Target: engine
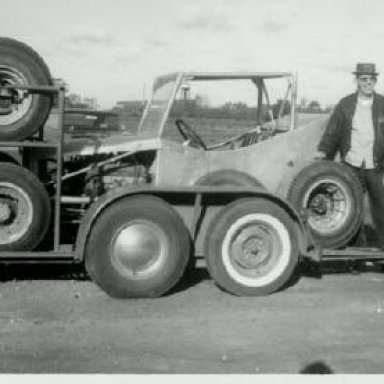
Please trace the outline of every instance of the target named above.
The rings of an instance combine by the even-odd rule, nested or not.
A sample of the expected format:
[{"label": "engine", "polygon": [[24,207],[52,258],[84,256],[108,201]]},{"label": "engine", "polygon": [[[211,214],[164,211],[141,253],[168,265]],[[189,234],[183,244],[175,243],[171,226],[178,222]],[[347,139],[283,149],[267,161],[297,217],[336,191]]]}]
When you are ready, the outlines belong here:
[{"label": "engine", "polygon": [[152,177],[150,169],[154,156],[149,153],[139,153],[115,161],[117,154],[102,154],[82,156],[79,155],[71,157],[64,162],[64,178],[69,178],[62,184],[62,194],[70,196],[88,196],[92,200],[105,193],[113,189],[126,186],[144,184],[152,182]]}]

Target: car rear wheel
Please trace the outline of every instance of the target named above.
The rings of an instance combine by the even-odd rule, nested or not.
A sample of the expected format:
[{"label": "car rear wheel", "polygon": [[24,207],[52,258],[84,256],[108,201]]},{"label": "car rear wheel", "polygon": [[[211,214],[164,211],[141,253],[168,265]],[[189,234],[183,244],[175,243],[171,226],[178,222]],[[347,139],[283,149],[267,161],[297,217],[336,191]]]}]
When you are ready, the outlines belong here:
[{"label": "car rear wheel", "polygon": [[295,224],[288,214],[278,205],[268,200],[261,198],[244,198],[236,201],[223,208],[212,221],[207,233],[205,248],[208,269],[212,277],[221,288],[238,295],[250,295],[254,296],[270,294],[283,287],[293,275],[298,261],[298,246],[297,233],[295,229]]},{"label": "car rear wheel", "polygon": [[119,200],[106,207],[97,218],[92,228],[86,245],[85,256],[87,270],[92,279],[107,293],[111,296],[120,298],[137,297],[158,297],[170,290],[179,280],[183,274],[190,256],[190,239],[188,231],[178,214],[162,199],[152,196],[137,195]]}]

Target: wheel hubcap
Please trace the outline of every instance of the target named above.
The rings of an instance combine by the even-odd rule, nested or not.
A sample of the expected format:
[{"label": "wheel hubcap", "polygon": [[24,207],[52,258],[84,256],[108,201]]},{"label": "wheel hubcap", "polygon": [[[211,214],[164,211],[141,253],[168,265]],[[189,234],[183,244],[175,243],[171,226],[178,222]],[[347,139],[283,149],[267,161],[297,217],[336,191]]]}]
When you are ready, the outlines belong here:
[{"label": "wheel hubcap", "polygon": [[273,242],[279,243],[279,241],[274,234],[272,229],[261,223],[252,223],[251,225],[240,228],[238,234],[232,238],[231,249],[232,261],[238,270],[242,270],[242,273],[249,274],[258,274],[263,273],[266,266],[276,258],[276,248],[273,247]]},{"label": "wheel hubcap", "polygon": [[[32,96],[27,91],[21,90],[7,90],[5,93],[3,90],[3,96],[0,101],[0,125],[9,125],[14,123],[24,117],[29,110],[32,102]],[[29,83],[24,76],[14,68],[4,66],[0,66],[0,81],[3,86],[25,85]]]},{"label": "wheel hubcap", "polygon": [[6,201],[0,201],[0,225],[4,224],[10,218],[11,214],[11,209],[9,205]]},{"label": "wheel hubcap", "polygon": [[275,281],[285,269],[289,263],[291,252],[291,242],[289,233],[283,223],[276,218],[268,214],[258,213],[253,213],[244,216],[235,221],[228,230],[225,235],[222,245],[222,253],[223,263],[229,276],[238,283],[250,287],[260,287]]},{"label": "wheel hubcap", "polygon": [[122,227],[116,233],[111,243],[112,253],[112,262],[120,273],[127,275],[146,275],[151,274],[158,270],[164,261],[167,250],[168,244],[166,235],[160,227],[154,223],[143,221],[138,221]]},{"label": "wheel hubcap", "polygon": [[28,230],[31,224],[33,217],[33,206],[30,197],[26,194],[24,190],[13,184],[9,183],[0,183],[0,244],[8,244],[19,240]]},{"label": "wheel hubcap", "polygon": [[244,231],[241,236],[238,236],[234,241],[232,246],[233,248],[234,259],[237,264],[244,268],[249,269],[254,269],[264,264],[268,259],[271,254],[271,245],[267,238],[269,234],[263,233],[263,229],[260,228],[261,233],[252,233],[255,232],[248,229]]},{"label": "wheel hubcap", "polygon": [[321,194],[314,197],[314,199],[310,202],[309,206],[312,211],[316,214],[321,215],[325,215],[327,212],[328,206],[327,201],[327,197]]},{"label": "wheel hubcap", "polygon": [[328,234],[339,230],[345,223],[351,211],[351,205],[348,193],[344,186],[334,180],[321,180],[314,184],[313,184],[304,197],[303,202],[303,208],[308,210],[308,223],[313,230],[319,233]]}]

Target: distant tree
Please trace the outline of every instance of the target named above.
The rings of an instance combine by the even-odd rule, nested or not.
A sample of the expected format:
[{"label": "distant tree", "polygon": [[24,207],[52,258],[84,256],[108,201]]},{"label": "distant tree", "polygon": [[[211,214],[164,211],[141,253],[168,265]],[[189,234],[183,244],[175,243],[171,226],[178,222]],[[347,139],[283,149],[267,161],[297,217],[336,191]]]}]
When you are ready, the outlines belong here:
[{"label": "distant tree", "polygon": [[308,101],[305,97],[303,97],[300,99],[299,108],[301,109],[305,109],[307,105]]},{"label": "distant tree", "polygon": [[122,101],[118,101],[115,105],[112,110],[117,113],[123,115],[135,117],[139,117],[141,116],[145,106],[142,100],[124,100]]},{"label": "distant tree", "polygon": [[315,100],[312,100],[308,105],[308,109],[313,110],[321,110],[321,106],[319,102]]},{"label": "distant tree", "polygon": [[195,100],[195,102],[198,107],[202,107],[204,102],[203,98],[204,97],[200,95],[196,95]]},{"label": "distant tree", "polygon": [[291,104],[289,101],[289,100],[278,99],[276,103],[277,104],[272,105],[272,109],[273,117],[276,118],[277,118],[279,114],[281,109],[283,108],[282,112],[282,116],[287,115],[290,113],[291,109]]},{"label": "distant tree", "polygon": [[332,111],[334,107],[333,105],[328,105],[324,107],[323,110],[324,113],[328,113],[332,112]]},{"label": "distant tree", "polygon": [[88,108],[88,104],[84,103],[82,98],[81,96],[77,94],[71,93],[65,97],[66,108],[79,109],[86,109]]},{"label": "distant tree", "polygon": [[305,104],[303,100],[304,99],[302,99],[297,107],[298,112],[303,113],[327,113],[327,110],[323,109],[320,103],[316,100],[312,100],[309,102]]}]

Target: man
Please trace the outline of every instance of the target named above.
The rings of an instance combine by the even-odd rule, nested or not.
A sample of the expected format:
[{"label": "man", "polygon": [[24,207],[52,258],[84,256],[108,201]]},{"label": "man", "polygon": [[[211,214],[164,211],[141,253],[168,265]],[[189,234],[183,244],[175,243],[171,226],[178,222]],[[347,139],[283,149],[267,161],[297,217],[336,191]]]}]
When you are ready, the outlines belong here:
[{"label": "man", "polygon": [[384,166],[384,96],[377,94],[374,90],[377,80],[377,73],[374,63],[358,63],[354,72],[357,88],[356,92],[341,99],[335,108],[324,134],[318,146],[317,158],[325,158],[333,160],[337,152],[340,152],[341,160],[351,166],[359,175],[366,187],[370,199],[371,211],[377,234],[379,247],[384,250],[384,188],[383,184]]}]

